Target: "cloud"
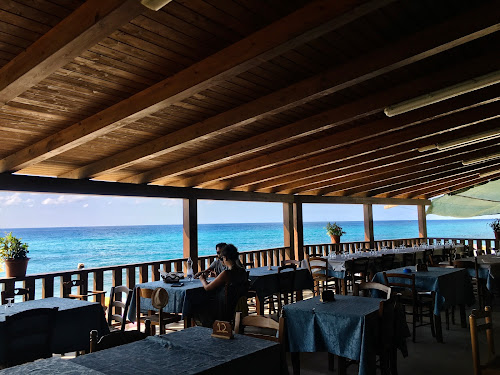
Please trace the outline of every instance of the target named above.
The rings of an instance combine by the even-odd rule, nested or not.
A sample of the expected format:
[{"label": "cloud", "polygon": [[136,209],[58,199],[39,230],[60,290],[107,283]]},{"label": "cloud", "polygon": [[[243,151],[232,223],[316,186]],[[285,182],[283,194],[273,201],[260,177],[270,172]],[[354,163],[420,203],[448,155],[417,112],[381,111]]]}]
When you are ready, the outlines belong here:
[{"label": "cloud", "polygon": [[83,208],[87,208],[89,205],[88,204],[84,204],[83,207]]},{"label": "cloud", "polygon": [[178,199],[164,199],[161,204],[162,206],[175,207],[182,206],[182,200]]},{"label": "cloud", "polygon": [[53,205],[66,204],[81,201],[87,198],[82,196],[68,195],[61,195],[56,198],[47,198],[41,202],[44,205]]},{"label": "cloud", "polygon": [[17,205],[23,203],[23,199],[21,198],[20,193],[13,193],[15,194],[4,196],[0,196],[0,205],[4,206],[8,206]]}]

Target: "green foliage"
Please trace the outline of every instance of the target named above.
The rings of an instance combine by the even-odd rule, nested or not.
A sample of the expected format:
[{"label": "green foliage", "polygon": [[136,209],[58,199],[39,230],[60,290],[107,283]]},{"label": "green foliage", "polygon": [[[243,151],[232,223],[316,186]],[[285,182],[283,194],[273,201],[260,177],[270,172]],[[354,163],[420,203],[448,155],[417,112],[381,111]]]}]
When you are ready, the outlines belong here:
[{"label": "green foliage", "polygon": [[24,243],[25,244],[21,243],[21,239],[13,236],[11,232],[4,237],[0,237],[0,258],[4,260],[9,259],[22,259],[27,258],[28,248],[28,244]]},{"label": "green foliage", "polygon": [[332,225],[330,222],[328,222],[325,228],[326,229],[326,233],[331,236],[334,235],[342,236],[342,235],[346,233],[346,232],[342,230],[342,226],[341,228],[335,221]]},{"label": "green foliage", "polygon": [[496,232],[500,232],[500,219],[495,219],[494,221],[489,224],[492,229]]}]

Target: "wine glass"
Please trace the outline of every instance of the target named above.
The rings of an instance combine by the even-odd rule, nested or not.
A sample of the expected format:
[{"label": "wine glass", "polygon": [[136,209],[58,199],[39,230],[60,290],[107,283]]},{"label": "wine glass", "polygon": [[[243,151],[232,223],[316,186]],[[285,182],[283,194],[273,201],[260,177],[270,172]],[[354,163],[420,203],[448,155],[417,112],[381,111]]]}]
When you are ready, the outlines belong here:
[{"label": "wine glass", "polygon": [[10,298],[6,298],[7,304],[5,306],[5,310],[9,309],[8,308],[12,307],[14,303],[14,298],[12,297],[8,297]]}]

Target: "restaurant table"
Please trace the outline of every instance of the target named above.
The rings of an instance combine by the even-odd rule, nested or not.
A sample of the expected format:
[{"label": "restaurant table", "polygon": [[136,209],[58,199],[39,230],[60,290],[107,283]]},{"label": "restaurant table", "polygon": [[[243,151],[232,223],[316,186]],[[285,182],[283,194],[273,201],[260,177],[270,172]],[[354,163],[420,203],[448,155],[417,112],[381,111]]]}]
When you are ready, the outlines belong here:
[{"label": "restaurant table", "polygon": [[[89,349],[89,332],[96,329],[100,335],[109,333],[109,329],[107,324],[102,306],[98,303],[65,298],[61,298],[51,297],[37,300],[15,303],[10,307],[0,306],[0,337],[4,336],[5,316],[28,310],[40,308],[52,308],[57,307],[58,309],[54,323],[52,337],[52,353],[64,353]],[[4,342],[0,339],[0,363],[4,363]]]},{"label": "restaurant table", "polygon": [[[497,287],[496,280],[500,280],[500,256],[492,254],[483,255],[477,256],[478,264],[478,269],[479,277],[486,280],[486,283],[488,290],[492,291]],[[475,262],[474,257],[467,257],[459,259],[462,261],[468,261]],[[475,277],[475,269],[468,269],[470,276]]]},{"label": "restaurant table", "polygon": [[280,368],[280,347],[278,343],[241,335],[236,335],[231,340],[211,337],[212,329],[200,327],[192,327],[176,332],[159,336],[150,336],[143,340],[113,348],[81,356],[70,361],[103,374],[122,374],[126,373],[141,374],[170,374],[174,375],[207,374],[247,374],[251,373],[268,374],[279,374]]},{"label": "restaurant table", "polygon": [[[432,291],[436,292],[436,296],[434,313],[436,325],[436,334],[438,342],[442,342],[442,329],[440,312],[452,306],[457,305],[460,307],[460,311],[462,327],[466,327],[465,314],[465,304],[470,305],[474,303],[474,295],[470,277],[466,270],[461,268],[428,267],[428,271],[422,271],[416,272],[416,266],[403,267],[385,271],[387,273],[404,273],[403,268],[409,268],[415,276],[416,289],[419,291]],[[372,281],[386,284],[382,272],[379,272],[374,277]],[[394,282],[408,283],[408,280],[394,278]]]},{"label": "restaurant table", "polygon": [[[257,298],[257,310],[262,316],[263,314],[264,306],[262,302],[265,297],[278,293],[279,289],[278,269],[277,265],[270,268],[264,267],[253,268],[249,269],[250,289],[256,292]],[[298,292],[307,289],[313,289],[314,287],[313,280],[310,271],[306,268],[297,268],[296,270],[294,284],[294,291]],[[284,272],[292,272],[292,269],[285,269]]]},{"label": "restaurant table", "polygon": [[98,375],[102,373],[80,365],[70,360],[65,360],[58,357],[54,357],[48,359],[40,360],[0,370],[0,375],[23,375],[30,374],[45,375],[64,374],[71,375],[75,374],[92,375]]},{"label": "restaurant table", "polygon": [[[329,302],[322,302],[316,297],[284,306],[284,311],[289,349],[296,359],[299,352],[326,352],[343,357],[359,361],[359,375],[366,375],[375,374],[376,353],[379,324],[378,312],[381,299],[339,295],[335,295],[335,301]],[[408,336],[409,332],[406,323],[402,322],[406,330],[399,331],[402,336]]]}]

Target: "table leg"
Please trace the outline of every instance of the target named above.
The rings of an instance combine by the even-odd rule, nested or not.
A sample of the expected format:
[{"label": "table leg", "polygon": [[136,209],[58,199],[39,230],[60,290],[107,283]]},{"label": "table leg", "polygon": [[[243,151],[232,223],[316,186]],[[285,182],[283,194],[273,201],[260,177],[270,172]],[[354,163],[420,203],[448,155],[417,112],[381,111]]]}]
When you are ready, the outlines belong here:
[{"label": "table leg", "polygon": [[347,366],[346,362],[346,358],[341,356],[337,356],[338,368],[338,374],[341,375],[346,375]]},{"label": "table leg", "polygon": [[347,288],[347,284],[345,279],[343,279],[341,280],[342,288],[342,293],[343,295],[347,295],[348,293]]},{"label": "table leg", "polygon": [[467,327],[466,318],[465,305],[463,304],[459,304],[460,313],[461,325],[462,328],[466,328]]},{"label": "table leg", "polygon": [[300,353],[298,352],[291,352],[291,358],[293,373],[293,375],[300,375]]},{"label": "table leg", "polygon": [[184,317],[184,328],[188,328],[193,326],[194,325],[192,321],[192,319],[193,318],[185,316],[187,317]]},{"label": "table leg", "polygon": [[296,290],[296,301],[300,301],[303,300],[303,292],[302,290],[298,290],[297,292]]},{"label": "table leg", "polygon": [[328,353],[328,370],[333,372],[335,369],[335,355],[331,353]]},{"label": "table leg", "polygon": [[441,343],[443,342],[442,325],[441,316],[440,314],[438,315],[434,315],[435,321],[436,338],[437,342]]},{"label": "table leg", "polygon": [[256,311],[258,315],[264,315],[264,305],[260,300],[258,296],[255,297],[256,303]]}]

